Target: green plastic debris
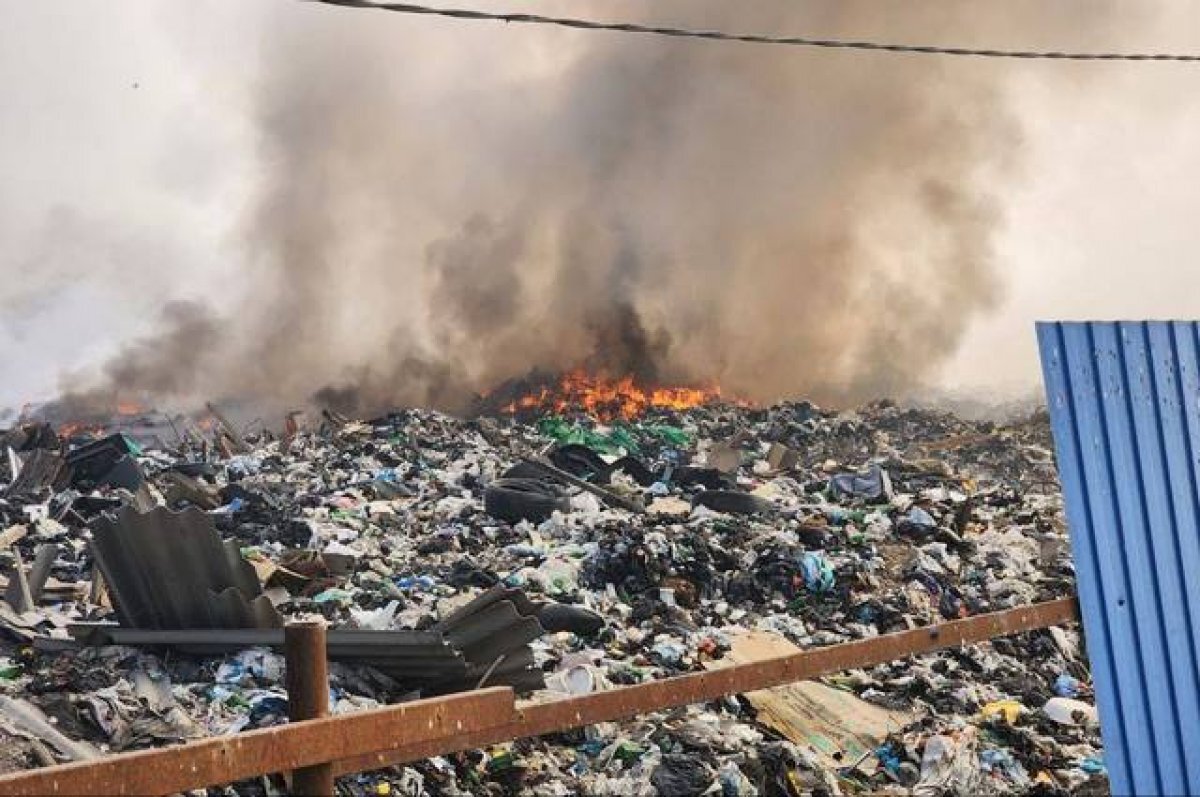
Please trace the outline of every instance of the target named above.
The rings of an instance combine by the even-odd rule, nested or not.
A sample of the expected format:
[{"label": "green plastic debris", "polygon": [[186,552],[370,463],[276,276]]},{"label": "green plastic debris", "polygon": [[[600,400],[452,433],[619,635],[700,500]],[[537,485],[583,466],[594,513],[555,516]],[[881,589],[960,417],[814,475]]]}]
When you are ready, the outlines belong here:
[{"label": "green plastic debris", "polygon": [[219,691],[210,692],[210,696],[217,700],[223,705],[232,709],[247,709],[251,706],[248,700],[240,691],[227,691],[222,689]]},{"label": "green plastic debris", "polygon": [[607,432],[601,432],[580,422],[570,422],[560,416],[549,416],[538,421],[538,432],[562,445],[573,444],[585,446],[600,454],[619,456],[623,454],[639,454],[642,449],[641,440],[656,439],[677,447],[685,447],[691,444],[691,437],[680,428],[665,424],[633,424],[623,421],[614,422]]},{"label": "green plastic debris", "polygon": [[635,453],[640,450],[639,446],[629,427],[624,424],[618,424],[613,426],[612,430],[607,437],[607,441],[610,445],[614,445],[631,453]]},{"label": "green plastic debris", "polygon": [[653,424],[640,427],[643,431],[659,439],[678,447],[685,447],[690,445],[691,439],[689,435],[681,429],[673,426],[660,424]]},{"label": "green plastic debris", "polygon": [[816,552],[806,552],[801,560],[800,565],[806,587],[810,592],[821,593],[826,593],[834,590],[836,579],[834,571],[827,559]]},{"label": "green plastic debris", "polygon": [[868,513],[864,510],[852,509],[848,509],[838,506],[830,506],[825,509],[825,514],[828,521],[832,526],[838,527],[843,526],[849,523],[853,523],[860,526],[865,524]]},{"label": "green plastic debris", "polygon": [[494,773],[504,771],[513,768],[516,762],[514,754],[509,750],[493,752],[487,763],[487,769],[490,773]]},{"label": "green plastic debris", "polygon": [[632,678],[634,682],[642,682],[646,680],[649,670],[626,663],[615,663],[612,668],[612,673],[618,676]]},{"label": "green plastic debris", "polygon": [[538,424],[538,430],[542,435],[552,438],[561,445],[572,444],[583,445],[601,454],[619,455],[623,452],[635,453],[639,450],[636,441],[626,429],[615,427],[609,434],[603,434],[578,423],[569,423],[558,415],[542,419]]},{"label": "green plastic debris", "polygon": [[551,437],[560,442],[564,442],[573,434],[573,427],[560,417],[556,416],[548,416],[539,420],[537,426],[539,433],[545,436]]},{"label": "green plastic debris", "polygon": [[337,588],[330,588],[320,593],[313,597],[314,603],[328,603],[332,602],[345,603],[352,602],[353,594],[346,590]]},{"label": "green plastic debris", "polygon": [[628,740],[622,740],[618,745],[612,756],[623,762],[629,763],[640,759],[646,754],[646,748]]}]

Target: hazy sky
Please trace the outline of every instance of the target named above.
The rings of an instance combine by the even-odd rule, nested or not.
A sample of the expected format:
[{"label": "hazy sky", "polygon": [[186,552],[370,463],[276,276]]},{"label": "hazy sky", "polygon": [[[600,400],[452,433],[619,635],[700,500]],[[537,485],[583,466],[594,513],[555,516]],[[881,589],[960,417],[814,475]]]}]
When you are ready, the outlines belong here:
[{"label": "hazy sky", "polygon": [[[396,70],[423,70],[466,82],[477,69],[503,70],[513,78],[558,70],[583,37],[605,34],[419,19],[291,2],[205,1],[93,3],[8,1],[0,10],[0,407],[53,395],[60,372],[96,362],[123,340],[151,327],[157,308],[168,298],[202,297],[219,308],[223,297],[237,295],[244,256],[239,235],[256,183],[258,163],[252,101],[262,68],[259,50],[285,15],[356,15],[396,36]],[[1021,174],[1003,194],[1006,217],[998,242],[1006,294],[996,310],[975,324],[939,377],[939,386],[1000,395],[1027,391],[1039,383],[1032,325],[1039,318],[1200,317],[1199,223],[1200,125],[1200,66],[1161,64],[1078,65],[1007,63],[991,67],[1013,72],[1005,84],[1026,140]],[[1142,3],[1136,19],[1112,11],[1104,24],[1077,39],[1061,32],[964,30],[956,43],[1003,47],[1200,51],[1200,8],[1181,0],[1160,5],[1151,19]],[[617,19],[632,2],[550,3],[476,3],[480,5],[544,9]],[[887,12],[874,30],[781,32],[888,39]],[[686,1],[660,5],[662,20],[688,23]],[[1089,2],[1041,2],[1037,5],[1089,12]],[[878,7],[899,14],[907,0],[880,0]],[[870,57],[884,71],[891,56],[828,55],[832,58]]]}]

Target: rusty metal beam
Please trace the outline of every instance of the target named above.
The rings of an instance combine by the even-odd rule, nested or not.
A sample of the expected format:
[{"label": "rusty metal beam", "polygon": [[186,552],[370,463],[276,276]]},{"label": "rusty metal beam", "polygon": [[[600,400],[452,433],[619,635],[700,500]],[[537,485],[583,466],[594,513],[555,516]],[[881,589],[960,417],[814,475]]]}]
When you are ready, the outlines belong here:
[{"label": "rusty metal beam", "polygon": [[[0,777],[0,795],[134,795],[171,794],[209,785],[223,784],[266,773],[298,769],[335,760],[357,757],[376,762],[375,767],[386,765],[386,755],[429,738],[439,738],[451,743],[459,736],[512,721],[514,695],[510,688],[499,687],[476,691],[203,740],[174,747],[128,753],[102,759],[16,773]],[[361,758],[371,752],[380,758]]]},{"label": "rusty metal beam", "polygon": [[[388,763],[397,764],[518,738],[529,737],[711,700],[808,679],[838,671],[880,664],[912,655],[950,648],[1078,620],[1078,607],[1074,598],[1067,598],[827,647],[700,673],[696,673],[553,702],[519,706],[513,723],[457,737],[452,744],[446,740],[432,739],[395,749]],[[381,757],[344,759],[334,762],[334,773],[339,775],[369,770]]]}]

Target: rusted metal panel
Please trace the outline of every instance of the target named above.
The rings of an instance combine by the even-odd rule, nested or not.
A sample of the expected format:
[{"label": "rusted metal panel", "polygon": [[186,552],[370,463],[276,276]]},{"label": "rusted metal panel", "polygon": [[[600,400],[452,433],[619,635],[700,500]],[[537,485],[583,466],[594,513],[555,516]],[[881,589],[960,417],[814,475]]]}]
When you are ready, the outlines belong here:
[{"label": "rusted metal panel", "polygon": [[1079,619],[1075,598],[1066,598],[848,643],[808,650],[786,656],[612,690],[554,702],[519,706],[515,720],[506,725],[448,739],[430,739],[394,751],[392,758],[363,757],[335,762],[335,773],[345,774],[472,748],[516,738],[529,737],[637,715],[799,681],[842,670],[875,665],[912,655],[969,644],[1003,636],[1071,622]]},{"label": "rusted metal panel", "polygon": [[170,794],[203,786],[227,783],[265,773],[287,771],[339,759],[368,755],[385,756],[427,738],[449,739],[511,722],[515,697],[511,689],[500,687],[450,696],[208,739],[170,748],[127,753],[102,760],[58,766],[0,777],[0,795],[133,795]]}]

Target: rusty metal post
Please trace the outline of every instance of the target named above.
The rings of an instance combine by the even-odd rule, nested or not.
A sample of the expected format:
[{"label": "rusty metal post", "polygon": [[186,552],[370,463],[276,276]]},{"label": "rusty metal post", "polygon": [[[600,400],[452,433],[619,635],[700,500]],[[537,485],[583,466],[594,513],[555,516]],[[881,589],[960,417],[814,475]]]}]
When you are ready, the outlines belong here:
[{"label": "rusty metal post", "polygon": [[[285,627],[286,690],[288,694],[289,720],[298,721],[322,718],[329,715],[329,690],[327,670],[326,630],[324,620],[289,622]],[[332,761],[293,770],[291,794],[307,797],[332,797],[334,793],[334,778]]]}]

